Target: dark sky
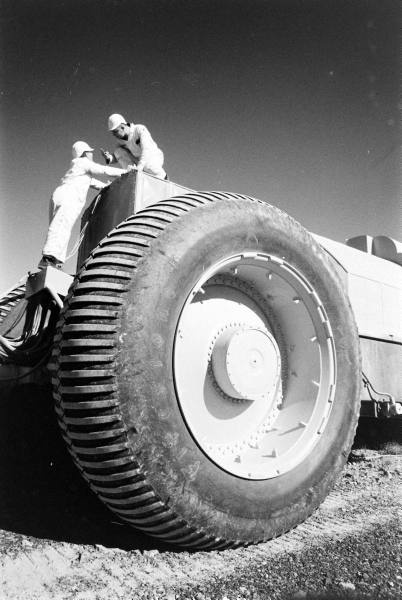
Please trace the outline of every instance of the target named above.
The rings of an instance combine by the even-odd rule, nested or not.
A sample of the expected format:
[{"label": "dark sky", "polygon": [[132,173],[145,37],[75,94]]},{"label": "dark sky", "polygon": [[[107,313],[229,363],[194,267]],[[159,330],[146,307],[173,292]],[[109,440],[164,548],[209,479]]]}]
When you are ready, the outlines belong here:
[{"label": "dark sky", "polygon": [[37,264],[46,229],[49,197],[69,165],[72,142],[81,139],[95,146],[113,149],[114,143],[105,125],[110,112],[121,112],[128,120],[146,124],[165,154],[165,167],[172,180],[197,190],[217,189],[244,193],[269,200],[289,213],[312,231],[339,240],[362,233],[385,234],[401,239],[400,140],[400,1],[320,0],[184,0],[0,0],[1,30],[0,119],[1,136],[0,199],[0,293]]}]

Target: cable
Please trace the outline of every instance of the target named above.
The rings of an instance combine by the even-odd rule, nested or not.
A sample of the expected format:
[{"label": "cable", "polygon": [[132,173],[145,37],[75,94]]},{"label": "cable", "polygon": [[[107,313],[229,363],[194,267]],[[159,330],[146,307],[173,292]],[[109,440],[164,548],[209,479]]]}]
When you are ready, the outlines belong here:
[{"label": "cable", "polygon": [[[15,317],[15,319],[11,325],[10,324],[8,328],[5,332],[4,330],[2,334],[5,338],[15,327],[17,327],[26,314],[27,310],[27,306],[25,303],[25,306],[22,306],[23,310]],[[0,323],[0,327],[2,324],[4,323]],[[8,316],[10,315],[5,315]]]},{"label": "cable", "polygon": [[368,378],[362,370],[363,385],[367,388],[371,400],[374,401],[380,401],[382,400],[377,398],[377,399],[372,396],[372,392],[378,396],[389,398],[389,400],[391,404],[395,404],[395,400],[393,396],[387,392],[383,392],[377,391],[371,383]]},{"label": "cable", "polygon": [[52,298],[45,295],[40,295],[35,301],[31,300],[26,307],[25,320],[22,334],[16,338],[0,336],[0,363],[6,363],[10,362],[22,366],[29,366],[35,363],[48,353],[53,341],[53,337],[58,316],[59,311]]},{"label": "cable", "polygon": [[85,232],[88,225],[88,220],[87,222],[82,229],[79,235],[79,237],[72,250],[68,255],[66,258],[66,261],[73,257],[77,252],[81,245],[82,244]]},{"label": "cable", "polygon": [[8,350],[9,350],[13,351],[14,349],[13,343],[8,340],[4,337],[0,335],[0,344]]}]

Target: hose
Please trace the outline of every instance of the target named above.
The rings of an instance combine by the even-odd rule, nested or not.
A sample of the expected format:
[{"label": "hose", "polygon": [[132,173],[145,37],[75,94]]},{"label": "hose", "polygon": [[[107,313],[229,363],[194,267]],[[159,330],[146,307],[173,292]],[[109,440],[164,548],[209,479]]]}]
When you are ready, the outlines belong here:
[{"label": "hose", "polygon": [[55,327],[59,312],[59,308],[55,303],[53,299],[45,294],[40,294],[35,299],[31,299],[28,303],[25,312],[25,321],[22,334],[15,338],[0,335],[0,364],[11,363],[22,366],[30,366],[34,364],[35,368],[49,352],[52,344]]},{"label": "hose", "polygon": [[[371,383],[368,378],[362,370],[362,373],[363,383],[367,390],[371,400],[374,401],[385,401],[381,398],[388,398],[391,404],[395,404],[395,398],[390,394],[386,392],[377,391]],[[375,394],[380,397],[376,398],[372,395]]]},{"label": "hose", "polygon": [[80,232],[78,239],[75,244],[73,248],[66,258],[66,261],[73,257],[78,251],[83,241],[84,235],[88,224],[88,220]]},{"label": "hose", "polygon": [[[4,330],[2,334],[5,338],[13,329],[19,325],[22,320],[26,315],[27,310],[27,306],[25,302],[25,306],[23,306],[23,310],[16,316],[14,321],[12,323],[8,325],[8,328],[5,332]],[[21,303],[22,305],[22,300]]]}]

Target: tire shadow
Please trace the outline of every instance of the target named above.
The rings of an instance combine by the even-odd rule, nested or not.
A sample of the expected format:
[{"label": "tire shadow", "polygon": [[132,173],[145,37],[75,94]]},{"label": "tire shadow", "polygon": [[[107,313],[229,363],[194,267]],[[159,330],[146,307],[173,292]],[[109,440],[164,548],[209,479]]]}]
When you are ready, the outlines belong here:
[{"label": "tire shadow", "polygon": [[73,543],[118,547],[126,550],[145,549],[172,550],[172,546],[161,543],[127,526],[118,523],[118,519],[100,502],[76,469],[61,437],[54,410],[50,387],[27,384],[0,393],[1,420],[0,425],[0,529],[29,536]]},{"label": "tire shadow", "polygon": [[[28,384],[0,391],[0,529],[23,535],[72,543],[93,545],[98,544],[108,547],[118,547],[125,550],[137,550],[181,551],[172,546],[161,542],[118,522],[118,518],[106,508],[89,488],[74,465],[61,436],[54,411],[50,387]],[[387,444],[395,438],[393,429],[385,426],[373,432],[373,423],[360,420],[354,447],[378,448],[380,444]],[[402,454],[398,427],[397,440]]]}]

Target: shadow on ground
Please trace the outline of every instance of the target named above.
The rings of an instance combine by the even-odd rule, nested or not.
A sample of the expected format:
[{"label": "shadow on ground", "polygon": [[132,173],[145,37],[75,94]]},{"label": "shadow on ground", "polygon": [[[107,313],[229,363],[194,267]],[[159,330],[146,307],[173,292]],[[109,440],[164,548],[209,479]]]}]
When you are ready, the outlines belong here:
[{"label": "shadow on ground", "polygon": [[353,445],[353,449],[363,449],[380,450],[382,453],[397,454],[402,454],[402,417],[377,419],[369,417],[360,418],[358,425]]},{"label": "shadow on ground", "polygon": [[0,529],[30,536],[80,544],[97,544],[125,549],[171,549],[171,546],[162,544],[135,530],[117,523],[117,519],[96,497],[81,477],[66,449],[55,417],[50,389],[28,383],[8,391],[2,391],[0,395],[1,418],[0,427]]},{"label": "shadow on ground", "polygon": [[[32,384],[26,384],[7,391],[2,391],[0,397],[1,418],[0,425],[0,529],[30,536],[80,544],[97,544],[125,549],[149,549],[156,548],[160,551],[171,550],[171,546],[161,543],[126,526],[118,524],[117,519],[95,496],[81,477],[66,449],[59,432],[49,388]],[[359,424],[354,447],[369,447],[376,448],[381,444],[392,444],[393,435],[400,436],[400,421],[397,428],[389,428],[389,422],[380,425],[366,420]]]}]

